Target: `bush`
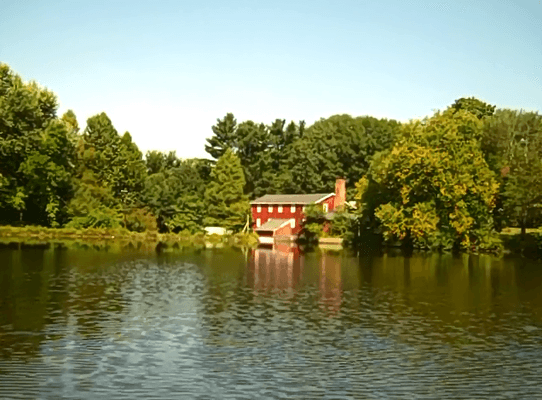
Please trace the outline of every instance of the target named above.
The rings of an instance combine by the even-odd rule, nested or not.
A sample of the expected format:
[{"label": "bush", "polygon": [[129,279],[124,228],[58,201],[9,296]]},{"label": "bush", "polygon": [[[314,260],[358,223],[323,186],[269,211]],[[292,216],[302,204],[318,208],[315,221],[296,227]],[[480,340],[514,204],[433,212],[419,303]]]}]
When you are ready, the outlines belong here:
[{"label": "bush", "polygon": [[83,216],[76,216],[65,226],[68,228],[82,229],[89,228],[121,228],[121,220],[120,216],[116,211],[116,210],[103,207],[103,208],[93,210]]},{"label": "bush", "polygon": [[150,211],[144,208],[135,208],[130,210],[125,216],[123,224],[125,228],[131,231],[139,232],[152,231],[157,231],[158,229],[156,218]]}]

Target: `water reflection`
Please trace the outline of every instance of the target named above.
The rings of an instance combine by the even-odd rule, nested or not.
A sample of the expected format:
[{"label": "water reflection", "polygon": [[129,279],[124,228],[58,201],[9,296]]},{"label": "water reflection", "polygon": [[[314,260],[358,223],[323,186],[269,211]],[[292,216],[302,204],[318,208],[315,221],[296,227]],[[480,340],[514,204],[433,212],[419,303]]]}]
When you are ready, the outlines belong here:
[{"label": "water reflection", "polygon": [[340,309],[342,294],[342,283],[341,274],[342,270],[341,265],[341,260],[339,256],[327,253],[323,253],[320,258],[320,265],[319,288],[321,301],[320,306],[325,308],[333,314],[337,313]]},{"label": "water reflection", "polygon": [[272,246],[259,248],[251,250],[250,259],[248,265],[248,274],[247,279],[251,287],[256,291],[277,289],[282,290],[295,288],[299,283],[302,274],[303,268],[302,258],[300,256],[300,249],[296,246],[290,246],[286,244],[277,244]]},{"label": "water reflection", "polygon": [[336,252],[302,253],[297,247],[279,246],[244,251],[231,249],[187,250],[177,253],[106,252],[44,248],[0,248],[0,398],[92,398],[109,396],[119,398],[255,398],[402,398],[536,398],[542,391],[542,264],[529,260],[467,255],[416,254],[406,257],[396,254],[354,256]]}]

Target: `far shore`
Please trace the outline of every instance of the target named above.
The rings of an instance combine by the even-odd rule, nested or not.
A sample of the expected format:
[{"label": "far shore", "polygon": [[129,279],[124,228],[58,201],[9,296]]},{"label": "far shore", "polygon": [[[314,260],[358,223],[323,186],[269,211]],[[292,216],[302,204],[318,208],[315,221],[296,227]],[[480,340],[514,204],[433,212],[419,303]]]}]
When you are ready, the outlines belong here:
[{"label": "far shore", "polygon": [[9,243],[39,243],[58,242],[63,243],[79,242],[93,244],[109,245],[115,243],[119,243],[124,247],[142,248],[149,249],[197,245],[205,246],[223,244],[235,246],[253,247],[258,245],[257,235],[250,233],[241,233],[221,236],[213,234],[195,233],[186,232],[174,233],[161,233],[154,231],[134,232],[123,229],[97,228],[83,229],[59,228],[49,228],[32,226],[22,227],[0,226],[0,242]]},{"label": "far shore", "polygon": [[[183,232],[175,233],[160,233],[156,231],[135,232],[124,229],[98,228],[83,229],[63,228],[50,228],[35,226],[18,227],[8,226],[0,226],[0,244],[29,245],[57,245],[61,247],[83,247],[106,248],[116,247],[120,250],[124,249],[129,250],[134,249],[152,251],[171,251],[188,247],[216,248],[225,246],[238,247],[258,247],[260,243],[256,233],[241,233],[222,235],[212,234]],[[500,234],[503,246],[502,254],[517,254],[531,258],[542,258],[542,238],[541,231],[537,229],[528,229],[524,237],[519,228],[504,228]],[[336,237],[321,237],[318,242],[318,247],[324,250],[340,250],[344,248],[343,239]],[[385,249],[391,247],[382,244],[379,248]],[[296,242],[288,242],[295,246]],[[396,248],[402,246],[390,246]]]}]

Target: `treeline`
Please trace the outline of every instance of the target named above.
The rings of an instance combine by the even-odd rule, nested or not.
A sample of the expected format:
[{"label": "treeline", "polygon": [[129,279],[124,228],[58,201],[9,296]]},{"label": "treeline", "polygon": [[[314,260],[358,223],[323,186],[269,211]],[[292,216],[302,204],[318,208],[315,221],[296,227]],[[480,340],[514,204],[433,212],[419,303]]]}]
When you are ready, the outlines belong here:
[{"label": "treeline", "polygon": [[542,184],[542,117],[537,113],[500,109],[473,98],[461,98],[445,110],[423,120],[406,123],[366,116],[335,115],[309,125],[278,119],[269,124],[246,121],[238,123],[231,113],[216,121],[205,149],[212,159],[179,159],[174,152],[149,151],[144,157],[128,132],[120,135],[104,112],[89,118],[81,130],[73,111],[58,117],[56,95],[33,82],[26,83],[3,63],[0,68],[0,223],[10,225],[39,225],[51,227],[108,228],[122,227],[134,231],[157,230],[162,232],[201,231],[204,226],[221,226],[238,231],[246,225],[249,214],[249,200],[267,193],[296,193],[333,192],[336,177],[347,178],[347,199],[357,201],[359,207],[340,229],[340,233],[353,239],[369,232],[379,235],[386,241],[409,243],[419,247],[462,248],[492,248],[499,245],[497,233],[503,226],[537,227],[541,224]]}]

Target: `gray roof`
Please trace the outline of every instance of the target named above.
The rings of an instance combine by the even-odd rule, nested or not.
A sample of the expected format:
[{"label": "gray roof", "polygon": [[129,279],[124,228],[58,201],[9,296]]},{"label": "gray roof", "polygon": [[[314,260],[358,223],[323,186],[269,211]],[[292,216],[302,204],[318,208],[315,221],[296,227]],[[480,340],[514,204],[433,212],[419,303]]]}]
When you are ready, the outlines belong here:
[{"label": "gray roof", "polygon": [[265,195],[252,201],[251,204],[309,204],[318,202],[323,200],[335,194],[333,193],[322,193],[318,194],[281,194],[273,195],[271,194]]},{"label": "gray roof", "polygon": [[256,231],[273,231],[279,228],[283,225],[291,220],[292,219],[271,219],[258,228],[256,228]]}]

